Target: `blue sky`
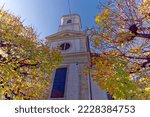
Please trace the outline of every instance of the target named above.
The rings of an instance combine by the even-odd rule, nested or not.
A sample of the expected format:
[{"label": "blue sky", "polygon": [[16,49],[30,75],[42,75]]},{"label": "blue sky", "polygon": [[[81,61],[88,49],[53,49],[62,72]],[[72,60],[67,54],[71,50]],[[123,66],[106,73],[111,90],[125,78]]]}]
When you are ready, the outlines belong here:
[{"label": "blue sky", "polygon": [[[47,36],[53,34],[57,32],[60,21],[61,16],[65,15],[69,13],[68,4],[68,0],[0,0],[0,5],[1,7],[4,3],[5,4],[4,8],[5,10],[9,10],[9,12],[15,14],[13,15],[20,16],[23,20],[25,19],[24,25],[30,25],[34,26],[38,33],[41,33],[40,36],[41,39],[43,39]],[[99,0],[70,0],[71,9],[72,13],[76,13],[80,15],[81,17],[83,30],[84,30],[86,26],[91,27],[93,24],[94,26],[95,17],[98,13],[98,8],[97,8]]]}]

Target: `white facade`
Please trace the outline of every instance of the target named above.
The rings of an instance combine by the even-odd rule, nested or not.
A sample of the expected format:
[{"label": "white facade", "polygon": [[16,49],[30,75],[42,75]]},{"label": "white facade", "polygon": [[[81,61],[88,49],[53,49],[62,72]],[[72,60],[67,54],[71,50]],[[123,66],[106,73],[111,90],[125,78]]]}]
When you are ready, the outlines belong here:
[{"label": "white facade", "polygon": [[[89,49],[88,40],[85,33],[81,31],[81,21],[80,16],[76,14],[71,14],[73,15],[66,15],[61,18],[61,23],[58,30],[58,33],[51,35],[47,37],[46,38],[51,49],[56,47],[60,47],[63,57],[63,62],[59,67],[60,69],[55,71],[52,76],[53,85],[52,85],[50,89],[50,94],[51,92],[49,99],[59,99],[76,100],[80,100],[101,99],[107,99],[107,94],[98,87],[92,80],[90,76],[90,73],[86,74],[84,74],[84,70],[90,65],[90,54]],[[61,74],[62,74],[64,79],[60,82],[58,80]],[[55,96],[55,92],[57,93]],[[61,84],[61,86],[58,85]]]}]

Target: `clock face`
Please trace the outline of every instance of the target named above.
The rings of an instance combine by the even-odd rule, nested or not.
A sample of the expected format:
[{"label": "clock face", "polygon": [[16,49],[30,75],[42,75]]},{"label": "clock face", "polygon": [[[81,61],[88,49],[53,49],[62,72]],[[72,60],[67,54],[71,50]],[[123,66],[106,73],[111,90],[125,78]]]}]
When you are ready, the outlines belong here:
[{"label": "clock face", "polygon": [[68,43],[63,43],[60,45],[60,49],[63,50],[68,50],[70,48],[70,44]]}]

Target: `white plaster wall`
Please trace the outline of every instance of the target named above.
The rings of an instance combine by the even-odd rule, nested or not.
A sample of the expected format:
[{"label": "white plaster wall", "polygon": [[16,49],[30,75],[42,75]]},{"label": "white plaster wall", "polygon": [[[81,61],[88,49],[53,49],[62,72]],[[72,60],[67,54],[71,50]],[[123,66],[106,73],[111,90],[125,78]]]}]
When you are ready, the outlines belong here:
[{"label": "white plaster wall", "polygon": [[107,95],[107,93],[101,89],[100,88],[92,79],[91,83],[92,91],[92,100],[108,100]]},{"label": "white plaster wall", "polygon": [[75,18],[74,19],[74,23],[80,23],[80,19],[77,17]]},{"label": "white plaster wall", "polygon": [[87,48],[86,43],[87,43],[86,39],[82,39],[80,40],[81,46],[81,51],[86,52],[87,52]]},{"label": "white plaster wall", "polygon": [[80,81],[79,77],[78,66],[75,64],[70,64],[69,66],[67,79],[66,92],[66,99],[69,100],[78,100],[79,99],[80,87]]}]

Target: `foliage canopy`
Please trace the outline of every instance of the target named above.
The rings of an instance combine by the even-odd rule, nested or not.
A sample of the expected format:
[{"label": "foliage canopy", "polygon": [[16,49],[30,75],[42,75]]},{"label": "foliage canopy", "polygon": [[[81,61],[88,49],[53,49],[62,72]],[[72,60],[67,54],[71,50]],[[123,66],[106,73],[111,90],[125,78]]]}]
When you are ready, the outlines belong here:
[{"label": "foliage canopy", "polygon": [[52,72],[58,65],[61,61],[61,57],[59,52],[57,49],[52,51],[47,46],[37,39],[37,37],[36,33],[32,27],[23,26],[22,21],[21,23],[20,17],[17,17],[5,11],[1,8],[0,11],[0,99],[47,99],[49,86],[50,86],[50,76]]},{"label": "foliage canopy", "polygon": [[148,0],[110,0],[105,5],[102,1],[100,4],[100,12],[97,16],[95,20],[98,26],[90,29],[89,28],[89,32],[91,39],[92,53],[96,53],[92,55],[92,63],[94,67],[92,74],[94,78],[100,86],[113,96],[114,99],[150,99],[150,1]]}]

